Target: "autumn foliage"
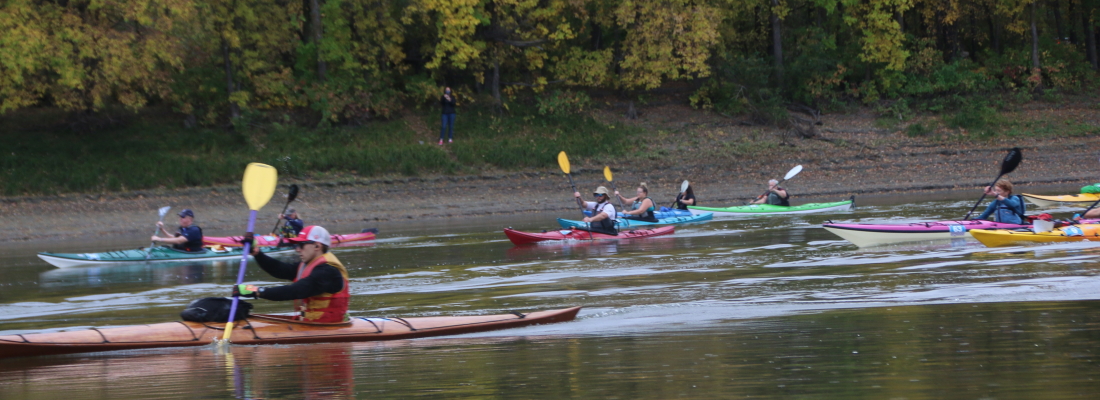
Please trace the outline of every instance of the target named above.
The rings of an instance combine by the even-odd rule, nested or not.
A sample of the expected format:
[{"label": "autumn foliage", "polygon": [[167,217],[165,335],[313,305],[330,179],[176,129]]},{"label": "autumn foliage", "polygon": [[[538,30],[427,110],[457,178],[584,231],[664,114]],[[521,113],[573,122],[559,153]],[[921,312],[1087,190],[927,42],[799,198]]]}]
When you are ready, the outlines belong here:
[{"label": "autumn foliage", "polygon": [[691,97],[696,106],[738,110],[739,105],[764,101],[796,102],[861,101],[990,91],[1097,90],[1097,33],[1100,22],[1100,0],[630,0],[7,0],[0,10],[0,114],[34,106],[92,113],[111,106],[138,110],[151,105],[166,105],[197,123],[212,124],[267,110],[310,110],[324,123],[357,123],[390,115],[406,105],[434,101],[442,84],[483,93],[505,109],[510,98],[556,90],[610,89],[627,95],[653,89],[672,81],[690,81],[700,89]]}]

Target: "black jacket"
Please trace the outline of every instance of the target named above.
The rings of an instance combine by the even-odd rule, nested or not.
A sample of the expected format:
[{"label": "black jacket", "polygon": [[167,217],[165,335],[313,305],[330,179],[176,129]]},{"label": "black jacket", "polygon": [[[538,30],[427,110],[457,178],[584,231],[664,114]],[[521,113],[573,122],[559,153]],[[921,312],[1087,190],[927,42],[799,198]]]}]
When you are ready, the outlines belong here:
[{"label": "black jacket", "polygon": [[[262,299],[281,301],[303,299],[327,293],[336,293],[343,289],[344,283],[343,276],[337,268],[329,264],[325,263],[315,267],[309,276],[305,277],[291,284],[266,288],[257,296]],[[289,280],[294,280],[298,271],[298,263],[287,263],[270,257],[261,252],[256,255],[255,259],[261,268],[275,278]]]}]

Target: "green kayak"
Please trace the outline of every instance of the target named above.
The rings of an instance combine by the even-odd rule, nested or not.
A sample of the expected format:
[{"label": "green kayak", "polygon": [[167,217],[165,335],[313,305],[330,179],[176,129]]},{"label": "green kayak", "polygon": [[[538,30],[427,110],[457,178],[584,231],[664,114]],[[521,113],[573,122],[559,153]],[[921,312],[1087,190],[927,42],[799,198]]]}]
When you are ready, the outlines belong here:
[{"label": "green kayak", "polygon": [[[216,246],[217,247],[206,247],[200,252],[187,252],[166,247],[158,247],[143,249],[122,250],[96,253],[53,253],[45,252],[37,254],[39,258],[59,268],[63,268],[86,265],[97,265],[143,263],[147,262],[154,263],[240,259],[242,255],[242,248],[237,248]],[[286,247],[260,247],[264,253],[271,254],[292,252],[294,248]]]},{"label": "green kayak", "polygon": [[703,207],[687,206],[692,214],[696,214],[713,213],[714,217],[770,215],[816,213],[829,212],[841,212],[848,211],[854,204],[854,195],[849,200],[827,203],[810,203],[797,206],[780,206],[764,204],[727,207]]}]

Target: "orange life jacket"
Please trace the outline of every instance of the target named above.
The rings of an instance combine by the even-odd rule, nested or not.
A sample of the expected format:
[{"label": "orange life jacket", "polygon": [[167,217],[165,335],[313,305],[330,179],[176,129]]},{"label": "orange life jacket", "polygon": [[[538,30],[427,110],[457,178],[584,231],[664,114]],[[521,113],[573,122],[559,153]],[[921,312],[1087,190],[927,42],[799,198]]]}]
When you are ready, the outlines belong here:
[{"label": "orange life jacket", "polygon": [[330,252],[315,258],[305,265],[299,264],[299,272],[295,282],[304,277],[308,277],[316,266],[326,263],[338,269],[343,277],[343,287],[338,293],[326,293],[296,301],[298,310],[301,314],[299,318],[304,321],[309,322],[334,323],[344,322],[348,320],[347,312],[349,304],[349,296],[348,274],[345,266]]}]

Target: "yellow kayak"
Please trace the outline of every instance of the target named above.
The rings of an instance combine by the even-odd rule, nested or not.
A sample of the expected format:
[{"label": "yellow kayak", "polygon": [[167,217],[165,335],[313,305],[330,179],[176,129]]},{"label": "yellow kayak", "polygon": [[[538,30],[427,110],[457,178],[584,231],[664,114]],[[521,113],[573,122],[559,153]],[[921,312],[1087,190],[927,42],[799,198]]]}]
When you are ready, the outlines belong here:
[{"label": "yellow kayak", "polygon": [[1084,224],[1059,228],[1049,232],[1034,233],[1030,231],[992,230],[970,230],[969,233],[976,239],[988,247],[995,247],[1030,242],[1068,242],[1091,241],[1100,241],[1100,224]]},{"label": "yellow kayak", "polygon": [[1100,199],[1100,194],[1091,194],[1087,193],[1068,195],[1046,196],[1023,193],[1022,196],[1030,202],[1040,207],[1052,207],[1057,206],[1061,203],[1081,203],[1084,205],[1090,205]]}]

